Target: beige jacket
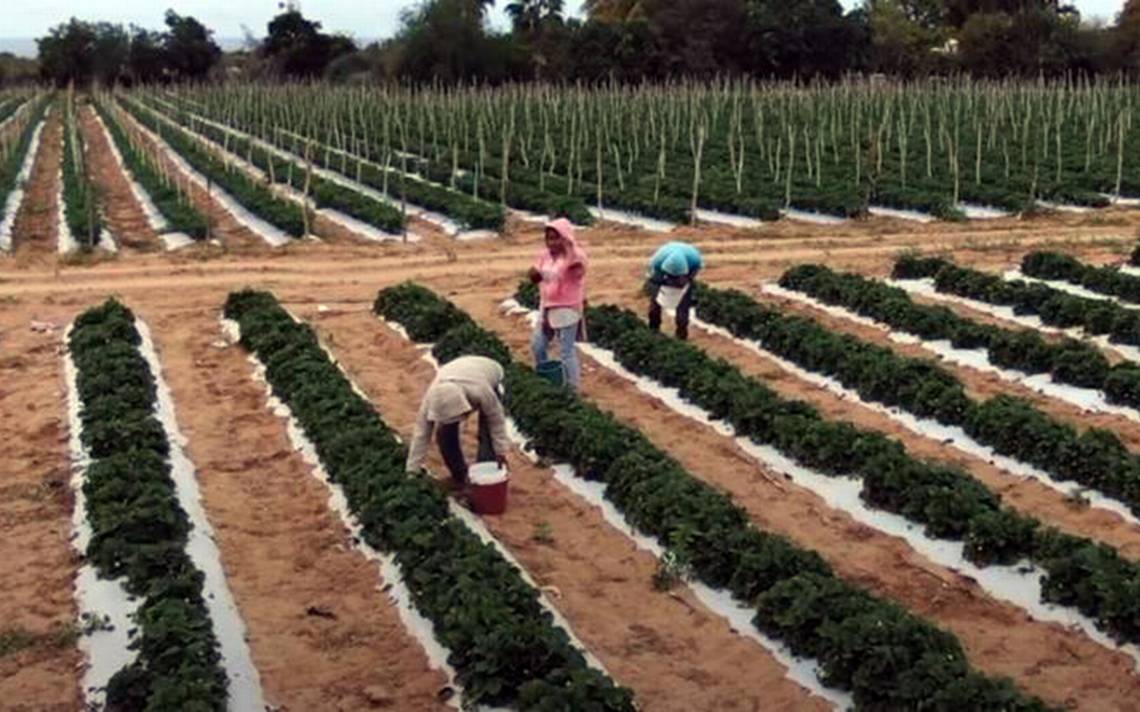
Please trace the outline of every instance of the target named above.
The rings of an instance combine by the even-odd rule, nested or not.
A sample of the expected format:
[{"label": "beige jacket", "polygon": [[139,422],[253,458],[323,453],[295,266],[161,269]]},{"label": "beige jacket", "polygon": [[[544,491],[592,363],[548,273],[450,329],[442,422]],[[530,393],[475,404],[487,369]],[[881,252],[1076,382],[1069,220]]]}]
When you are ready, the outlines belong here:
[{"label": "beige jacket", "polygon": [[498,392],[503,381],[504,373],[502,366],[492,359],[476,356],[459,357],[441,367],[425,395],[419,411],[406,465],[406,472],[417,472],[423,467],[430,441],[436,425],[455,421],[462,414],[477,411],[487,418],[494,449],[497,455],[504,456],[509,452],[511,445],[506,432],[506,417]]}]

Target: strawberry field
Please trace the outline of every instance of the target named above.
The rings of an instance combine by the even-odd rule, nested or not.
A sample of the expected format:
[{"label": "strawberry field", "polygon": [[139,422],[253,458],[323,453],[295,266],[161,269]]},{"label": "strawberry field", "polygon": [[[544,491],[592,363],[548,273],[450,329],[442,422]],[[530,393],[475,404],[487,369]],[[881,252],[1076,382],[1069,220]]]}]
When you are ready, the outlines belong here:
[{"label": "strawberry field", "polygon": [[[1132,710],[1140,696],[1140,255],[1134,85],[1076,83],[798,86],[729,83],[642,88],[426,90],[241,85],[86,94],[42,91],[0,93],[0,434],[0,572],[0,697],[16,709],[201,710],[329,709],[714,710]],[[440,367],[464,355],[483,355],[503,366],[510,480],[507,511],[483,516],[452,485],[434,442],[424,472],[404,472],[422,396]],[[569,215],[589,256],[582,389],[573,393],[537,375],[530,350],[539,297],[524,275],[543,245],[543,221]],[[705,254],[688,341],[649,328],[645,280],[648,257],[665,240],[691,241]],[[473,454],[474,422],[464,426],[463,446]]]}]

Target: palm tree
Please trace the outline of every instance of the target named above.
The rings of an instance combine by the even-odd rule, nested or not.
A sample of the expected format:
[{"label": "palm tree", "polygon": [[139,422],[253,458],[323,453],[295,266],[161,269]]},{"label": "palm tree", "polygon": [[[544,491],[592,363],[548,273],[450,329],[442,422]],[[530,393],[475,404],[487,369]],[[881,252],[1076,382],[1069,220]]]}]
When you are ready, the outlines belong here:
[{"label": "palm tree", "polygon": [[591,19],[607,22],[625,22],[636,19],[645,19],[646,0],[585,0],[585,9]]}]

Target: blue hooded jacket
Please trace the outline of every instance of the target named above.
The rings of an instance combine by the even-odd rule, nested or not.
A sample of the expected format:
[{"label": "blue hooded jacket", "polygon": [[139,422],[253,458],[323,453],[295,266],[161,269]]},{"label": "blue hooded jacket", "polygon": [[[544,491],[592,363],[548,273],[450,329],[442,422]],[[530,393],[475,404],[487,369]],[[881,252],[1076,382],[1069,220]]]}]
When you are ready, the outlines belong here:
[{"label": "blue hooded jacket", "polygon": [[696,247],[687,243],[676,241],[672,241],[661,246],[652,257],[649,265],[651,278],[659,280],[669,276],[674,277],[692,275],[704,267],[703,257]]}]

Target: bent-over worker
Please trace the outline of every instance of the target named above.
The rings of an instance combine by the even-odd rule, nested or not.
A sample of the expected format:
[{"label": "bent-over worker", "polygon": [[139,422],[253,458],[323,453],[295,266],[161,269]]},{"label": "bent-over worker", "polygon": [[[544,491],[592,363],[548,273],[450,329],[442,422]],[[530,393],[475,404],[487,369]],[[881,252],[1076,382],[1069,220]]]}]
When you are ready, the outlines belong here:
[{"label": "bent-over worker", "polygon": [[676,337],[681,340],[687,340],[691,308],[695,303],[695,278],[704,265],[703,257],[696,247],[685,242],[673,241],[662,245],[654,254],[649,263],[649,279],[651,286],[650,302],[648,316],[649,326],[656,331],[660,329],[662,318],[662,306],[659,300],[663,291],[670,292],[669,296],[676,298],[677,292],[681,291],[681,296],[675,307],[676,315]]},{"label": "bent-over worker", "polygon": [[461,486],[467,483],[468,468],[460,443],[460,425],[473,413],[478,412],[478,462],[494,460],[504,466],[510,447],[501,395],[504,372],[502,365],[491,359],[479,356],[464,356],[442,366],[426,392],[419,411],[406,465],[407,472],[419,472],[423,466],[430,440],[434,431],[441,454],[455,482]]}]

